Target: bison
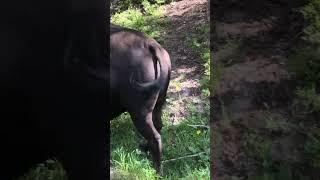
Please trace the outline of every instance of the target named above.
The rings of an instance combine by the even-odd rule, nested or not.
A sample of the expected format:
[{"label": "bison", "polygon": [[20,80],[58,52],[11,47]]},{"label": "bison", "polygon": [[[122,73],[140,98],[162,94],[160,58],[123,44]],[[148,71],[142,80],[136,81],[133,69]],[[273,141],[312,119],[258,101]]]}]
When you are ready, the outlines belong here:
[{"label": "bison", "polygon": [[154,165],[158,173],[161,173],[161,161],[162,145],[160,133],[162,127],[161,114],[162,108],[165,102],[168,87],[170,79],[171,64],[168,52],[159,44],[153,39],[148,37],[143,33],[127,28],[122,27],[111,23],[110,28],[110,100],[111,108],[108,114],[110,121],[124,112],[128,112],[132,119],[133,123],[140,134],[147,140],[147,144],[143,146],[151,151]]},{"label": "bison", "polygon": [[[2,24],[0,32],[0,124],[0,180],[8,180],[27,172],[29,168],[49,158],[55,157],[62,162],[70,180],[103,180],[108,179],[108,137],[107,110],[109,101],[108,90],[109,80],[92,78],[86,69],[103,69],[106,78],[109,67],[105,57],[107,49],[105,21],[105,0],[58,0],[48,1],[34,0],[28,1],[18,0],[16,1],[6,1],[1,4],[0,19]],[[75,62],[80,62],[89,68],[84,69]]]}]

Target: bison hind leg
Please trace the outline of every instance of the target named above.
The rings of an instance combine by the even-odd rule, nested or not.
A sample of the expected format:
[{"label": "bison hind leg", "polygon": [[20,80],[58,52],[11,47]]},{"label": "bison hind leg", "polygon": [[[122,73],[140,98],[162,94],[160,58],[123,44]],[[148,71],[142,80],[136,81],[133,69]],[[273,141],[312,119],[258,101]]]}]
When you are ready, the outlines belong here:
[{"label": "bison hind leg", "polygon": [[153,123],[152,114],[152,110],[151,112],[145,113],[130,113],[133,120],[133,122],[138,131],[147,141],[148,142],[146,146],[144,146],[145,150],[150,150],[155,168],[158,174],[161,174],[161,160],[162,146],[161,137],[159,133],[155,127]]}]

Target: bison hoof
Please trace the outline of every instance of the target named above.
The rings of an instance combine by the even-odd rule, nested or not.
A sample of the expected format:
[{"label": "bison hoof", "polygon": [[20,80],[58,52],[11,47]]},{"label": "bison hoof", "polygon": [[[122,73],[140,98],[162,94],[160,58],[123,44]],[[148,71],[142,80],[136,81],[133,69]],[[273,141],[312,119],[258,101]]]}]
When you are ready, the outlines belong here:
[{"label": "bison hoof", "polygon": [[159,165],[155,165],[154,167],[156,171],[157,175],[159,175],[161,178],[163,175],[163,169],[161,164]]},{"label": "bison hoof", "polygon": [[139,148],[141,151],[146,153],[150,151],[150,146],[147,144],[141,144],[140,143]]}]

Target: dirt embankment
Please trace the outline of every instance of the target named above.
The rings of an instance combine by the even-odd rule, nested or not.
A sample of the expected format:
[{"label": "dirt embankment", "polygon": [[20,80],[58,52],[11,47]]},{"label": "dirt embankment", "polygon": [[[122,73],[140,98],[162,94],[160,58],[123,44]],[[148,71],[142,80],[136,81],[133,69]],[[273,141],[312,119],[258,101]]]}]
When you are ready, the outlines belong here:
[{"label": "dirt embankment", "polygon": [[[294,86],[290,74],[287,70],[286,64],[292,47],[303,26],[303,17],[292,9],[300,4],[290,1],[272,1],[234,0],[232,1],[215,1],[215,5],[212,9],[214,16],[215,28],[212,35],[213,62],[221,64],[222,68],[219,84],[211,101],[212,110],[211,114],[212,138],[212,175],[213,180],[228,179],[233,176],[239,179],[246,179],[255,175],[261,170],[264,148],[259,146],[268,144],[270,148],[270,158],[272,162],[281,161],[301,161],[302,153],[299,146],[303,140],[302,136],[290,128],[289,124],[295,124],[290,107],[292,101]],[[252,153],[252,145],[256,152]],[[270,139],[267,143],[264,139]],[[259,144],[260,139],[264,142]]]}]

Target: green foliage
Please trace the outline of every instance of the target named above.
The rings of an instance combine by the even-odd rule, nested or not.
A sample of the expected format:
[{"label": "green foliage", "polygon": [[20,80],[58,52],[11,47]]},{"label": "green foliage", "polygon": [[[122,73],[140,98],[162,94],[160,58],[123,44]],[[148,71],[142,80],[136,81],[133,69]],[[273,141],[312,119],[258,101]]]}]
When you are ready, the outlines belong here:
[{"label": "green foliage", "polygon": [[137,149],[133,150],[132,152],[128,152],[122,147],[121,147],[112,151],[112,161],[114,165],[115,168],[116,166],[115,175],[115,179],[119,179],[123,178],[128,179],[154,179],[157,177],[156,172],[152,167],[150,161],[142,157],[142,152]]},{"label": "green foliage", "polygon": [[144,11],[146,10],[146,6],[144,6],[146,3],[157,6],[162,5],[166,3],[169,3],[169,1],[161,0],[117,0],[119,1],[115,1],[115,4],[112,0],[111,4],[111,8],[110,6],[111,12],[112,14],[119,13],[120,13],[129,9],[137,9],[140,11]]},{"label": "green foliage", "polygon": [[247,140],[245,145],[248,149],[247,152],[249,153],[250,157],[252,157],[257,161],[259,165],[261,165],[260,169],[257,172],[258,175],[251,176],[247,179],[252,180],[292,180],[293,177],[297,177],[298,176],[302,178],[304,178],[303,174],[302,173],[295,170],[291,164],[284,161],[279,162],[275,162],[272,157],[271,151],[272,145],[272,139],[268,138],[269,137],[264,137],[260,134],[250,133],[248,133],[246,137]]},{"label": "green foliage", "polygon": [[210,94],[209,92],[210,80],[210,50],[208,49],[204,49],[201,55],[201,59],[204,61],[203,65],[205,70],[204,75],[200,82],[202,86],[203,91],[202,92],[207,96],[211,95]]},{"label": "green foliage", "polygon": [[248,151],[247,151],[250,156],[251,157],[255,158],[257,161],[261,162],[263,169],[267,169],[268,170],[272,168],[273,163],[271,159],[271,153],[270,153],[272,142],[270,139],[262,137],[261,135],[254,133],[248,133],[246,136],[245,147],[248,148]]},{"label": "green foliage", "polygon": [[320,44],[320,0],[309,0],[309,1],[301,10],[302,13],[306,19],[309,23],[309,24],[304,30],[305,35],[303,38],[309,42],[315,44]]},{"label": "green foliage", "polygon": [[315,112],[320,112],[320,96],[319,92],[320,88],[320,0],[308,0],[307,4],[300,9],[305,18],[309,25],[304,29],[304,35],[302,36],[303,42],[303,47],[298,47],[293,54],[289,58],[289,63],[288,65],[289,69],[293,74],[297,81],[298,87],[296,91],[297,98],[296,101],[295,106],[299,108],[300,111],[308,114]]},{"label": "green foliage", "polygon": [[318,84],[315,84],[319,82],[320,82],[320,47],[307,47],[309,48],[304,48],[296,51],[298,52],[294,54],[290,57],[289,66],[289,70],[291,70],[294,74],[296,79],[297,79],[300,86],[305,86],[310,87]]},{"label": "green foliage", "polygon": [[308,22],[308,26],[304,29],[302,39],[304,40],[303,47],[298,48],[290,57],[289,65],[289,69],[293,72],[301,87],[315,88],[316,90],[320,89],[320,46],[320,0],[308,0],[308,3],[299,10],[304,16],[307,22]]},{"label": "green foliage", "polygon": [[191,169],[186,171],[189,173],[184,178],[180,178],[178,179],[193,180],[209,180],[210,178],[210,174],[208,173],[209,171],[209,167],[205,167],[207,168],[203,168],[194,170]]},{"label": "green foliage", "polygon": [[42,163],[39,164],[28,173],[22,177],[21,177],[17,180],[67,180],[67,178],[64,170],[62,166],[58,161],[52,160],[51,161],[50,159]]},{"label": "green foliage", "polygon": [[[300,124],[301,131],[305,132],[306,136],[306,141],[304,145],[304,151],[307,165],[312,168],[320,168],[320,137],[319,130],[314,123],[319,123],[318,119],[312,122],[312,127],[308,127],[311,125],[305,125],[307,120],[311,123],[312,119],[306,117],[308,116],[316,114],[320,112],[320,38],[320,0],[308,0],[308,2],[305,6],[301,8],[301,11],[309,25],[304,29],[302,38],[303,40],[303,47],[295,51],[295,52],[290,58],[289,68],[293,73],[298,82],[298,86],[296,92],[295,107],[297,112],[305,115],[304,118]],[[312,130],[316,128],[316,132]]]},{"label": "green foliage", "polygon": [[[307,22],[308,22],[308,26],[304,29],[302,38],[304,41],[302,47],[298,47],[296,51],[288,58],[290,59],[289,64],[289,69],[294,74],[299,86],[303,88],[308,88],[311,90],[315,88],[316,92],[320,87],[320,43],[320,0],[308,0],[308,3],[299,10],[304,16]],[[312,93],[310,90],[309,93]]]},{"label": "green foliage", "polygon": [[320,138],[312,135],[308,138],[308,140],[305,145],[304,148],[307,159],[308,164],[312,167],[315,168],[320,168]]},{"label": "green foliage", "polygon": [[120,13],[115,13],[111,18],[111,22],[126,27],[141,31],[161,42],[160,35],[162,33],[159,28],[167,25],[167,20],[163,17],[164,15],[162,7],[161,7],[156,4],[152,5],[147,1],[143,1],[142,4],[146,11],[144,14],[138,9],[136,8],[130,8],[127,10]]},{"label": "green foliage", "polygon": [[310,179],[300,173],[295,173],[295,172],[290,166],[283,164],[282,164],[278,167],[277,171],[273,171],[265,172],[261,175],[250,177],[249,176],[248,180],[290,180],[294,179],[301,180],[308,180]]},{"label": "green foliage", "polygon": [[110,8],[111,14],[118,13],[122,11],[124,11],[131,7],[132,7],[132,1],[130,0],[125,0],[119,1],[120,0],[116,1],[114,4],[112,0],[111,2]]},{"label": "green foliage", "polygon": [[[269,133],[254,131],[248,131],[245,137],[245,141],[244,146],[250,158],[253,158],[260,167],[257,172],[256,176],[249,177],[250,180],[258,180],[262,179],[271,180],[289,180],[293,179],[302,180],[311,180],[309,175],[305,173],[305,169],[320,169],[320,129],[316,127],[309,128],[303,127],[299,127],[284,120],[276,116],[270,115],[269,119],[265,122],[267,122],[266,130],[273,132],[278,132],[297,133],[306,135],[306,141],[302,140],[299,150],[302,150],[301,155],[302,155],[301,159],[292,161],[292,159],[283,158],[274,158],[272,149],[275,148],[274,139],[274,135]],[[289,152],[285,156],[296,158]],[[296,151],[293,148],[292,154]]]},{"label": "green foliage", "polygon": [[298,98],[298,102],[297,106],[300,108],[298,109],[300,112],[304,112],[308,114],[315,112],[320,112],[320,94],[317,94],[315,90],[315,89],[314,85],[313,87],[309,87],[299,88],[297,89],[296,94]]}]

